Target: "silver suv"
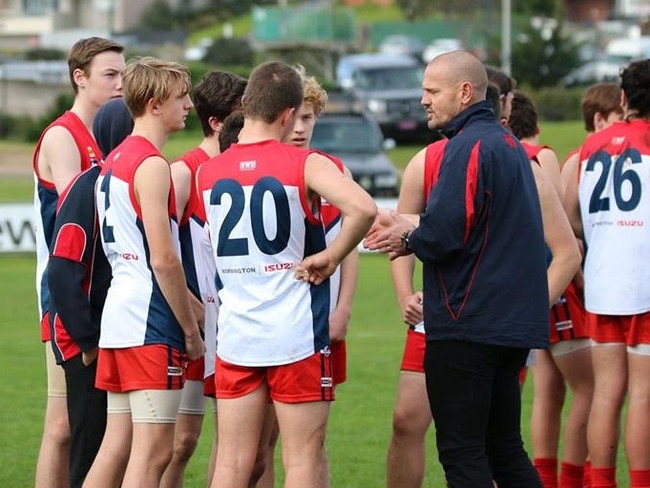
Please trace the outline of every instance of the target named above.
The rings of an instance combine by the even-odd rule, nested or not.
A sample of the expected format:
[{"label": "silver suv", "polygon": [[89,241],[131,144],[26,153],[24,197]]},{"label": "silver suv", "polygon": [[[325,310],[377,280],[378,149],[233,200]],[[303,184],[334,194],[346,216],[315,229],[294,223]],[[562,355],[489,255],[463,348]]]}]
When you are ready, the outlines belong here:
[{"label": "silver suv", "polygon": [[421,105],[422,91],[421,87],[424,65],[412,56],[390,53],[373,53],[371,54],[356,54],[343,56],[339,59],[336,70],[336,82],[342,89],[350,93],[362,104],[364,109],[372,113],[377,120],[385,137],[392,138],[397,141],[414,140],[433,140],[437,136],[427,128],[426,113]]}]

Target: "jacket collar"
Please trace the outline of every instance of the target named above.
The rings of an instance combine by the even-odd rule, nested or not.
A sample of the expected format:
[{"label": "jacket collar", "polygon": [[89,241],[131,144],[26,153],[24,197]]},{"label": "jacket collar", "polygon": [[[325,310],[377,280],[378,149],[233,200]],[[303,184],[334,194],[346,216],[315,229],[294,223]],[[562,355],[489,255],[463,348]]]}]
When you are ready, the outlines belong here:
[{"label": "jacket collar", "polygon": [[440,132],[447,138],[451,138],[458,134],[468,122],[479,120],[496,121],[494,112],[492,102],[487,100],[483,100],[472,105],[455,116]]}]

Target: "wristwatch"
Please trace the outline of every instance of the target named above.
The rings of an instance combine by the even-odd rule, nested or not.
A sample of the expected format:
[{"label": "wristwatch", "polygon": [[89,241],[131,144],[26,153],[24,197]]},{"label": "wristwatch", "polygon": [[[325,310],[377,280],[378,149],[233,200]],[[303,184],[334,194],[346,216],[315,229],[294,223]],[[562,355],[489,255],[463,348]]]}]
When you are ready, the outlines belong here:
[{"label": "wristwatch", "polygon": [[410,244],[409,242],[410,236],[413,230],[414,229],[409,229],[404,232],[401,236],[401,243],[404,250],[411,252]]}]

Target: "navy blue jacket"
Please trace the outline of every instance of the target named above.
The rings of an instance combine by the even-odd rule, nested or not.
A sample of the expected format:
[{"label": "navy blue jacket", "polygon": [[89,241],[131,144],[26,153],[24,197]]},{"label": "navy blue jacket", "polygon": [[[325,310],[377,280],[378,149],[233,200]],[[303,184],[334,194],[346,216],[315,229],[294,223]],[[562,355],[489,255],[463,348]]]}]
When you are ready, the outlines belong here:
[{"label": "navy blue jacket", "polygon": [[411,234],[409,245],[423,264],[424,319],[427,340],[457,340],[512,347],[541,348],[548,346],[549,303],[545,249],[541,212],[536,186],[529,159],[519,141],[495,120],[490,102],[480,102],[470,107],[455,117],[442,132],[449,138],[440,165],[438,182],[432,189],[419,225]]}]

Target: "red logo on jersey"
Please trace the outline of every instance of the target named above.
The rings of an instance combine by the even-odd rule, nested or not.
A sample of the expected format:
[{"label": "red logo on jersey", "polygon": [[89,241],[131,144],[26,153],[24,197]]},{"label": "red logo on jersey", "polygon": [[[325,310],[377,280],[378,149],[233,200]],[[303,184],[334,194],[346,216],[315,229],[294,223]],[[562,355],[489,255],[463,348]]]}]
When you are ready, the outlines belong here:
[{"label": "red logo on jersey", "polygon": [[129,253],[124,253],[120,256],[125,260],[132,260],[136,261],[139,260],[139,256],[137,254]]},{"label": "red logo on jersey", "polygon": [[285,262],[287,263],[281,263],[265,265],[264,267],[264,271],[267,272],[273,272],[280,271],[289,270],[293,268],[293,263],[289,262]]}]

